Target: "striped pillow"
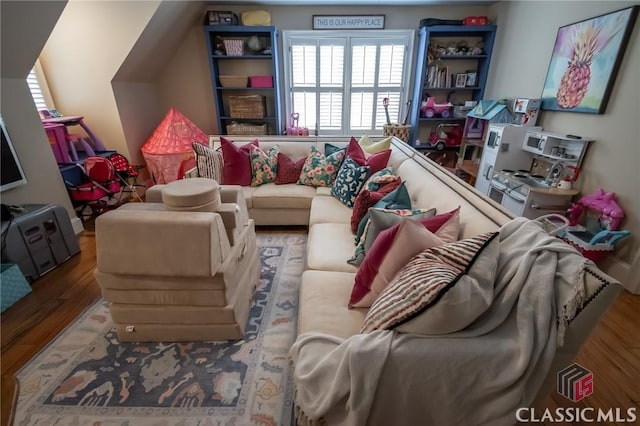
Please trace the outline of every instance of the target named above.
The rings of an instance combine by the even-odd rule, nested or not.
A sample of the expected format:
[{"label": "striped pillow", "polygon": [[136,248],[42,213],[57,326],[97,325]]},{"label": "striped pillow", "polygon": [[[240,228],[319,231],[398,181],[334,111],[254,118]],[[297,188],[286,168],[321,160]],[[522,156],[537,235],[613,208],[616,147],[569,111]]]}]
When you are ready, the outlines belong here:
[{"label": "striped pillow", "polygon": [[479,236],[427,249],[414,257],[401,269],[373,303],[364,321],[361,332],[365,333],[381,329],[395,329],[399,332],[426,335],[438,335],[447,334],[467,327],[490,306],[493,299],[493,287],[496,274],[499,250],[498,232],[483,234]]},{"label": "striped pillow", "polygon": [[194,151],[196,155],[196,162],[199,177],[208,178],[212,179],[221,184],[222,182],[223,156],[221,150],[215,150],[197,142],[193,142],[192,145]]}]

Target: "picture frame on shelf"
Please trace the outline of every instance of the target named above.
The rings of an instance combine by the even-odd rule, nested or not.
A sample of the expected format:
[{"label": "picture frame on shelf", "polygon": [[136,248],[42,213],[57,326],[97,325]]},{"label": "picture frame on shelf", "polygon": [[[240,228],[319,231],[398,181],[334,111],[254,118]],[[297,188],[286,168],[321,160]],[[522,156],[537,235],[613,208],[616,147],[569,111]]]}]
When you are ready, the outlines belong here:
[{"label": "picture frame on shelf", "polygon": [[477,72],[473,72],[469,71],[467,72],[466,73],[466,87],[473,87],[477,85]]},{"label": "picture frame on shelf", "polygon": [[604,113],[637,16],[640,6],[632,6],[560,27],[557,34],[542,92],[541,109],[545,110],[600,114]]},{"label": "picture frame on shelf", "polygon": [[460,74],[456,74],[455,83],[455,87],[458,88],[462,88],[467,86],[467,74],[463,73],[458,73]]}]

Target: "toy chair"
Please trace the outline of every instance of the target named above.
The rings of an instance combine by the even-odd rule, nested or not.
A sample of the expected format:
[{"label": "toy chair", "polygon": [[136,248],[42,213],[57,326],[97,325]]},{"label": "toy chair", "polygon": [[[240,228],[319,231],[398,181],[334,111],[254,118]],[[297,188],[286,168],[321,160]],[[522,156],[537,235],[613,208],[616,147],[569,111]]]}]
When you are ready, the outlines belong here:
[{"label": "toy chair", "polygon": [[141,169],[145,167],[144,165],[140,165],[130,164],[126,157],[119,153],[115,153],[108,156],[109,161],[112,163],[117,177],[122,183],[119,199],[122,200],[123,195],[127,193],[131,194],[137,198],[139,202],[143,202],[136,189],[137,187],[146,188],[145,185],[136,183]]},{"label": "toy chair", "polygon": [[586,257],[595,262],[604,258],[609,252],[613,251],[616,243],[621,239],[629,235],[630,231],[622,230],[617,230],[624,216],[624,212],[617,202],[616,193],[606,193],[601,187],[594,194],[586,195],[571,206],[568,210],[569,225],[560,236],[580,251]]},{"label": "toy chair", "polygon": [[[83,222],[87,219],[96,217],[106,211],[119,207],[121,203],[115,199],[115,194],[119,193],[121,189],[121,185],[116,175],[115,169],[112,163],[106,158],[94,156],[86,159],[83,165],[75,164],[83,170],[85,182],[75,185],[67,181],[65,181],[73,204],[79,217]],[[87,208],[89,208],[89,213],[85,213]]]}]

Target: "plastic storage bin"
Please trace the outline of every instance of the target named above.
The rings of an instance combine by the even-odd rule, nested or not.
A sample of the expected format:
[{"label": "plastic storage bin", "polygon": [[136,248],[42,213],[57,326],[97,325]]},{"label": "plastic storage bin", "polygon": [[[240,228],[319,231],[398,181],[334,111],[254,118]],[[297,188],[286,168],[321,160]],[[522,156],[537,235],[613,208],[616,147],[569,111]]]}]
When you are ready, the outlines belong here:
[{"label": "plastic storage bin", "polygon": [[19,300],[32,291],[30,286],[17,264],[1,264],[0,281],[0,310],[3,312]]},{"label": "plastic storage bin", "polygon": [[250,79],[250,86],[254,88],[272,88],[273,86],[273,77],[271,76],[251,76]]}]

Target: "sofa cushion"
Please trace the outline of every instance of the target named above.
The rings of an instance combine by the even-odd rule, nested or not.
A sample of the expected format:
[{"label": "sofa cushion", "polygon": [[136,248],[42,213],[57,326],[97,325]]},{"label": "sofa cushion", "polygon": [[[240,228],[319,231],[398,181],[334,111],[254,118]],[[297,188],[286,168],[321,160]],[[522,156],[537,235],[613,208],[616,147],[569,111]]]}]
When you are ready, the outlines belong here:
[{"label": "sofa cushion", "polygon": [[305,162],[306,157],[299,160],[295,162],[289,157],[281,153],[278,153],[277,162],[277,173],[275,183],[279,185],[282,184],[296,183],[298,180],[303,167]]},{"label": "sofa cushion", "polygon": [[193,142],[192,145],[196,158],[196,162],[198,177],[207,178],[212,179],[219,183],[222,183],[223,161],[223,155],[220,149],[215,150],[197,142]]},{"label": "sofa cushion", "polygon": [[414,256],[428,248],[444,244],[446,243],[429,231],[418,222],[402,218],[400,223],[381,232],[366,255],[356,275],[349,304],[350,307],[369,307],[382,292],[400,269],[406,265]]},{"label": "sofa cushion", "polygon": [[353,273],[329,271],[319,271],[307,270],[302,275],[302,280],[299,293],[298,328],[298,335],[310,332],[321,333],[344,338],[348,338],[353,335],[359,333],[363,321],[366,315],[367,309],[348,309],[347,304],[354,277]]},{"label": "sofa cushion", "polygon": [[330,196],[331,198],[331,188],[327,187],[317,187],[316,190],[316,195],[321,196]]},{"label": "sofa cushion", "polygon": [[277,185],[274,183],[268,183],[256,188],[252,195],[252,204],[253,208],[267,208],[280,209],[284,208],[299,209],[310,209],[312,200],[315,195],[315,188],[294,184]]},{"label": "sofa cushion", "polygon": [[[346,262],[353,251],[353,242],[349,222],[345,223],[318,223],[311,226],[308,237],[307,264],[307,269],[328,271],[351,272],[355,272],[356,268]],[[348,296],[344,301],[345,307],[348,300]]]},{"label": "sofa cushion", "polygon": [[325,157],[315,146],[311,146],[311,150],[306,159],[299,178],[298,184],[316,187],[320,186],[325,187],[330,187],[333,183],[345,155],[344,149]]},{"label": "sofa cushion", "polygon": [[348,262],[353,265],[357,266],[361,264],[364,258],[380,232],[393,226],[400,222],[403,217],[413,220],[421,220],[434,215],[436,211],[435,209],[387,209],[371,208],[368,213],[367,223],[365,224],[363,232],[355,248],[354,255],[350,258]]},{"label": "sofa cushion", "polygon": [[415,257],[401,269],[372,305],[363,324],[362,333],[382,329],[395,329],[400,332],[427,335],[436,335],[452,333],[468,326],[489,307],[493,299],[493,287],[496,273],[499,249],[498,233],[487,233],[479,236],[427,249]]},{"label": "sofa cushion", "polygon": [[257,188],[257,187],[246,186],[242,186],[242,190],[246,203],[248,211],[249,209],[250,211],[253,207],[253,194]]},{"label": "sofa cushion", "polygon": [[[320,223],[330,223],[349,224],[351,214],[351,210],[333,197],[317,196],[312,199],[309,223],[310,226]],[[349,237],[353,244],[351,232],[349,233]]]},{"label": "sofa cushion", "polygon": [[279,148],[276,146],[272,147],[266,152],[262,151],[259,147],[250,144],[249,149],[252,175],[251,186],[259,186],[266,183],[275,182],[278,168],[278,156]]},{"label": "sofa cushion", "polygon": [[365,182],[369,176],[370,166],[359,166],[357,162],[348,156],[343,162],[339,170],[335,181],[331,190],[331,194],[343,204],[348,207],[353,207],[355,199]]},{"label": "sofa cushion", "polygon": [[232,142],[223,137],[220,138],[223,156],[223,184],[228,185],[235,185],[250,186],[252,179],[251,163],[250,159],[249,148],[252,145],[259,146],[258,140],[256,139],[249,143],[239,147]]},{"label": "sofa cushion", "polygon": [[346,155],[351,158],[357,163],[362,166],[369,166],[372,174],[378,172],[386,167],[392,151],[389,149],[372,154],[364,151],[355,138],[352,137],[347,149]]}]

